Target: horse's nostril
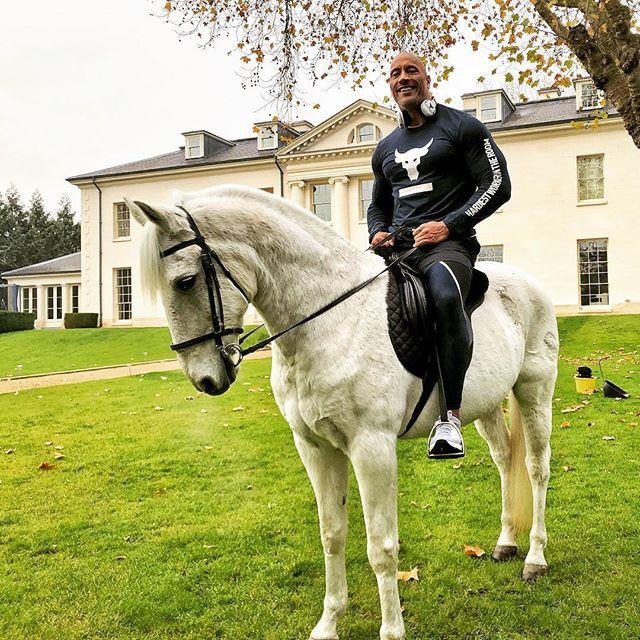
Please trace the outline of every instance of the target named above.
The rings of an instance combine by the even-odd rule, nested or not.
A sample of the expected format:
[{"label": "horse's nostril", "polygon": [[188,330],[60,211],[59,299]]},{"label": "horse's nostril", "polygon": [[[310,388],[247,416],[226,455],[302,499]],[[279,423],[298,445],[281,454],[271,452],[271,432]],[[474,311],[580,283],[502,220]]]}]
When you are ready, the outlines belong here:
[{"label": "horse's nostril", "polygon": [[205,377],[201,379],[200,384],[202,391],[210,395],[214,395],[216,391],[216,385],[211,377]]}]

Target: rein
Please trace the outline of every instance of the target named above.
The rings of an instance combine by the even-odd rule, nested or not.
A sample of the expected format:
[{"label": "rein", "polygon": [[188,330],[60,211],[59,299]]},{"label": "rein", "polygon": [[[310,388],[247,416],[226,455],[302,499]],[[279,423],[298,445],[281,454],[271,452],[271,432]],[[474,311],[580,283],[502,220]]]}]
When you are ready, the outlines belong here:
[{"label": "rein", "polygon": [[[225,328],[221,292],[215,267],[216,263],[223,274],[243,296],[247,302],[250,302],[248,295],[225,266],[217,254],[207,243],[190,213],[183,206],[177,205],[186,215],[189,224],[194,234],[193,238],[176,244],[160,253],[160,258],[165,258],[184,248],[195,245],[201,249],[201,260],[207,288],[213,331],[194,338],[170,345],[171,350],[180,351],[210,340],[214,340],[217,348],[229,364],[235,367],[239,366],[245,356],[265,347],[290,331],[318,317],[362,290],[402,260],[416,251],[415,247],[400,254],[381,271],[358,285],[347,291],[331,302],[296,323],[248,348],[244,349],[240,346],[248,337],[264,325],[260,325],[244,336],[236,343],[223,344],[222,337],[228,335],[238,335],[244,332],[242,327]],[[375,244],[370,246],[367,250],[373,250],[407,229],[403,226],[400,227]]]}]

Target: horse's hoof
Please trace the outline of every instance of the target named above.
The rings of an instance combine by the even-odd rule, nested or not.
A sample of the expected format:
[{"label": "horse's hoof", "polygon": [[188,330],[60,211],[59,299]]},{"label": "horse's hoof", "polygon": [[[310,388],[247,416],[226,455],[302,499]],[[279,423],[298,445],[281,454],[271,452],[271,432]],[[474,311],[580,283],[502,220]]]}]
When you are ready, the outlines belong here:
[{"label": "horse's hoof", "polygon": [[525,582],[532,583],[536,581],[540,577],[548,572],[548,565],[532,564],[525,563],[522,578]]},{"label": "horse's hoof", "polygon": [[508,560],[516,556],[517,552],[517,546],[513,545],[496,545],[492,554],[492,559],[498,562],[503,562]]}]

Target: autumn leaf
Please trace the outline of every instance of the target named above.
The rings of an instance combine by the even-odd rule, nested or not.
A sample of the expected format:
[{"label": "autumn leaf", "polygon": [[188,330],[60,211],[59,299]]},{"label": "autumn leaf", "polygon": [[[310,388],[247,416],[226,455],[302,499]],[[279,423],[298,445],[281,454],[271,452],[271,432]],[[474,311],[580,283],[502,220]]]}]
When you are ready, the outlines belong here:
[{"label": "autumn leaf", "polygon": [[241,405],[235,407],[231,410],[234,412],[239,412],[244,411],[244,407]]},{"label": "autumn leaf", "polygon": [[418,572],[418,568],[414,567],[409,571],[398,571],[397,576],[397,580],[405,582],[415,581],[419,581]]},{"label": "autumn leaf", "polygon": [[45,471],[50,470],[55,468],[55,465],[47,461],[43,461],[39,466],[38,469],[41,470]]},{"label": "autumn leaf", "polygon": [[567,428],[569,427],[571,423],[568,421],[566,420],[561,423],[561,428]]},{"label": "autumn leaf", "polygon": [[485,551],[477,545],[464,545],[464,553],[469,557],[481,558],[485,555]]},{"label": "autumn leaf", "polygon": [[616,440],[615,436],[604,436],[603,435],[602,440],[607,441],[612,441]]},{"label": "autumn leaf", "polygon": [[65,457],[65,455],[59,452],[55,452],[54,455],[54,459],[64,459]]},{"label": "autumn leaf", "polygon": [[10,455],[14,453],[15,451],[16,450],[12,448],[5,450],[5,454]]},{"label": "autumn leaf", "polygon": [[574,468],[568,465],[566,465],[562,467],[563,471],[566,472],[574,471]]},{"label": "autumn leaf", "polygon": [[581,404],[577,405],[573,405],[569,407],[565,408],[561,410],[561,413],[568,413],[577,411],[584,408],[585,404]]}]

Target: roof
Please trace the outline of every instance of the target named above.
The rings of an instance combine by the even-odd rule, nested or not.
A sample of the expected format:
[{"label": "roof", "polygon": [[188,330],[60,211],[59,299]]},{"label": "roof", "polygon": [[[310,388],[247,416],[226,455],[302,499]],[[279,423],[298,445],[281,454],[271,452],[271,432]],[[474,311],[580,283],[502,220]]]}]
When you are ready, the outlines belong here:
[{"label": "roof", "polygon": [[[360,109],[368,109],[382,115],[395,118],[393,111],[362,99],[359,99],[316,126],[300,135],[296,140],[279,149],[258,150],[256,137],[246,138],[227,141],[235,146],[223,148],[208,157],[186,160],[183,147],[165,154],[69,177],[68,181],[73,182],[95,178],[127,175],[159,171],[216,165],[231,162],[246,161],[273,158],[277,151],[279,157],[285,156],[293,150],[305,145],[318,135],[329,125]],[[586,120],[592,116],[592,111],[577,112],[575,95],[516,104],[515,109],[503,122],[487,123],[488,130],[501,131]],[[606,110],[610,116],[618,116],[616,110],[609,106]],[[467,110],[474,115],[475,110]]]},{"label": "roof", "polygon": [[77,252],[42,262],[5,272],[2,275],[3,278],[23,276],[70,273],[80,273],[81,269],[81,253]]},{"label": "roof", "polygon": [[[487,128],[492,131],[499,131],[537,126],[559,124],[574,121],[583,121],[593,117],[593,110],[577,111],[575,96],[568,96],[551,99],[545,99],[516,104],[515,109],[503,122],[487,123]],[[609,116],[617,116],[618,112],[611,106],[607,106],[606,111]]]},{"label": "roof", "polygon": [[256,137],[228,141],[235,145],[221,150],[207,157],[186,160],[184,150],[180,149],[164,154],[132,162],[73,176],[66,179],[70,182],[100,177],[115,176],[172,169],[178,169],[257,159],[274,157],[276,149],[258,150]]}]

